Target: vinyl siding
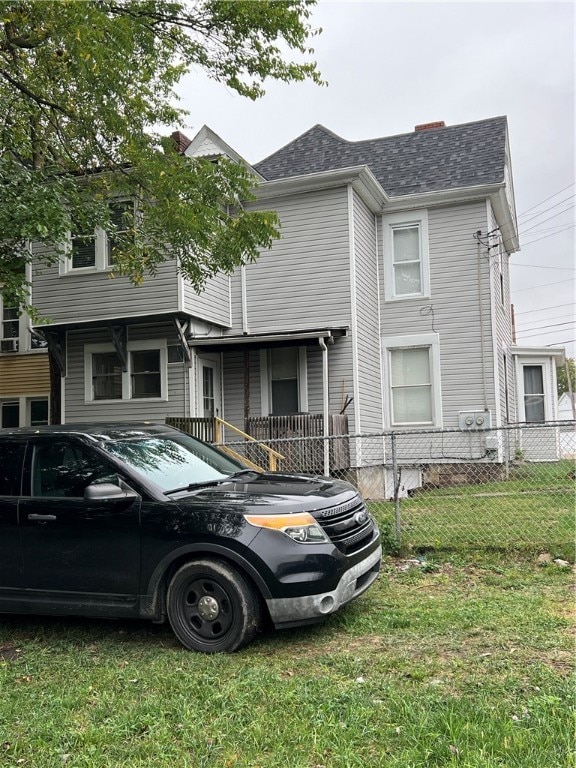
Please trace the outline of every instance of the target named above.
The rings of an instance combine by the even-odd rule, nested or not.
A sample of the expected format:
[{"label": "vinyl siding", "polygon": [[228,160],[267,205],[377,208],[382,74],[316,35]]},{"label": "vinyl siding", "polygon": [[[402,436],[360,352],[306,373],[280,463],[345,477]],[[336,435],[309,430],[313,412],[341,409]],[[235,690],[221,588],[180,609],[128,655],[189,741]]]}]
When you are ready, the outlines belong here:
[{"label": "vinyl siding", "polygon": [[181,277],[179,279],[183,281],[183,294],[184,300],[183,311],[194,316],[222,326],[231,326],[231,310],[230,303],[231,279],[229,275],[219,274],[207,281],[202,291],[198,293],[188,281]]},{"label": "vinyl siding", "polygon": [[50,391],[49,360],[47,352],[37,352],[28,354],[0,355],[0,397],[14,397],[48,395]]},{"label": "vinyl siding", "polygon": [[[502,268],[502,288],[500,281],[500,251],[498,247],[491,250],[490,262],[491,270],[491,287],[493,298],[493,315],[494,345],[496,351],[500,414],[501,424],[506,420],[506,399],[507,395],[510,420],[515,421],[516,403],[516,389],[511,355],[507,352],[512,344],[511,301],[510,290],[509,256],[501,245],[503,251]],[[488,211],[489,219],[489,231],[496,230],[496,223],[489,205]],[[496,245],[499,241],[495,238],[490,241]]]},{"label": "vinyl siding", "polygon": [[143,317],[151,314],[172,313],[178,310],[178,277],[174,261],[168,261],[159,266],[157,274],[153,277],[146,277],[143,284],[138,287],[134,286],[127,277],[116,277],[112,279],[109,272],[71,273],[60,276],[58,264],[47,266],[37,264],[33,267],[32,280],[32,302],[43,317],[47,317],[54,324],[128,317]]},{"label": "vinyl siding", "polygon": [[[140,399],[116,401],[85,402],[84,344],[109,343],[110,339],[105,330],[94,330],[72,331],[67,333],[67,375],[65,381],[65,419],[67,423],[81,421],[127,421],[144,420],[161,423],[169,415],[183,415],[187,413],[185,393],[187,388],[188,369],[181,363],[167,364],[168,401],[161,401]],[[161,326],[137,326],[128,328],[128,341],[153,340],[166,339],[168,344],[177,344],[177,338],[173,328],[169,323]]]},{"label": "vinyl siding", "polygon": [[380,354],[379,323],[378,259],[374,216],[360,198],[354,193],[353,205],[354,225],[354,261],[356,288],[356,319],[358,388],[360,396],[360,424],[356,426],[357,431],[368,432],[383,429],[382,392]]},{"label": "vinyl siding", "polygon": [[[246,281],[249,327],[250,333],[348,325],[351,319],[350,302],[350,278],[347,209],[347,193],[345,187],[281,198],[273,202],[281,222],[281,238],[254,263],[246,266]],[[237,284],[240,280],[240,270],[234,276],[233,326],[237,333],[242,327],[240,293]],[[258,207],[264,210],[271,207],[271,201],[263,201]]]},{"label": "vinyl siding", "polygon": [[[487,232],[487,213],[485,201],[448,207],[428,208],[428,217],[431,297],[381,303],[381,333],[382,337],[438,332],[440,340],[440,356],[443,426],[447,428],[457,427],[459,410],[484,410],[483,376],[486,376],[487,408],[495,411],[493,346],[491,335],[491,296],[490,265],[485,253],[478,254],[478,245],[473,236],[477,231]],[[482,362],[480,325],[480,294],[484,318],[484,366]],[[481,292],[478,286],[478,264],[480,264]],[[382,249],[382,231],[379,235],[379,249]],[[384,296],[382,277],[381,273],[381,295]]]}]

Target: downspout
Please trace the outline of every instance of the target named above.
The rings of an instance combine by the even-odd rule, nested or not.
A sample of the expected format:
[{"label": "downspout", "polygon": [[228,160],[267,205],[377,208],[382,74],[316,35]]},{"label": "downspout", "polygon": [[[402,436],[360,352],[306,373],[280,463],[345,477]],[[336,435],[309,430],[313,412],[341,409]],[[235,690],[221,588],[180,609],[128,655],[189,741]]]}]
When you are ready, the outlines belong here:
[{"label": "downspout", "polygon": [[319,342],[322,352],[323,393],[323,432],[324,466],[324,475],[328,476],[330,474],[329,451],[329,388],[328,365],[328,349],[326,344],[324,338],[320,337]]},{"label": "downspout", "polygon": [[241,303],[242,325],[243,334],[249,334],[247,299],[246,273],[246,269],[243,264],[240,268],[241,294]]}]

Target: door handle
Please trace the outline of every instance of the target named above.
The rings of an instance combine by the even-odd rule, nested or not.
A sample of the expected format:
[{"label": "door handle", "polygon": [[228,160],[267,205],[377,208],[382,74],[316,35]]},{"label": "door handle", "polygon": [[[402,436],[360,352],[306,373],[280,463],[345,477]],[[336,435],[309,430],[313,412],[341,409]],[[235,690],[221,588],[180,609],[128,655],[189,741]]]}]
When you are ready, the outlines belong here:
[{"label": "door handle", "polygon": [[47,515],[37,514],[29,514],[28,517],[29,520],[42,521],[52,521],[57,519],[58,518],[54,515],[46,514]]}]

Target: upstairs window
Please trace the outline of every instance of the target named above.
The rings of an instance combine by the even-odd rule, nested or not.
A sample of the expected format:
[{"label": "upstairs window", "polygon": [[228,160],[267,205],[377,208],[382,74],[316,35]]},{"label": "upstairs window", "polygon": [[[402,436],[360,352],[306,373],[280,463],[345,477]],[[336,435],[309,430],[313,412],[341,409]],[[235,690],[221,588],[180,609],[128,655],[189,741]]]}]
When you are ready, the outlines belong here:
[{"label": "upstairs window", "polygon": [[106,246],[107,266],[110,267],[115,263],[115,251],[117,250],[120,239],[124,239],[129,236],[133,228],[134,206],[131,201],[116,201],[110,204],[110,219],[115,228],[114,234],[108,234]]},{"label": "upstairs window", "polygon": [[390,215],[383,218],[385,297],[386,301],[425,297],[429,296],[429,259],[427,211],[422,211]]},{"label": "upstairs window", "polygon": [[132,231],[134,216],[134,205],[133,201],[115,200],[109,204],[110,214],[110,221],[115,231],[110,235],[102,229],[98,228],[92,232],[78,232],[71,234],[68,255],[61,263],[60,273],[65,274],[86,271],[103,271],[111,268],[115,260],[115,254],[120,238],[124,239]]}]

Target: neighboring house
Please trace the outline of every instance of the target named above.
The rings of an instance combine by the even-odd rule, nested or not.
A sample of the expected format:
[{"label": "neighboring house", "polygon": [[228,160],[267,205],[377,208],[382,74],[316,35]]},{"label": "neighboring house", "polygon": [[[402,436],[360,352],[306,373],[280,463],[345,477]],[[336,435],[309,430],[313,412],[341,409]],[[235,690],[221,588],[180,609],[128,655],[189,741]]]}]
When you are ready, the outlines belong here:
[{"label": "neighboring house", "polygon": [[49,403],[50,387],[49,362],[45,342],[32,334],[29,317],[19,314],[19,310],[0,296],[0,428],[41,425],[49,423]]},{"label": "neighboring house", "polygon": [[[289,419],[288,414],[318,414],[324,434],[328,434],[332,414],[345,413],[351,435],[396,430],[451,428],[472,429],[481,456],[502,460],[502,446],[488,440],[478,429],[519,421],[556,419],[555,365],[563,360],[562,350],[517,348],[513,339],[508,259],[519,248],[506,117],[499,117],[456,126],[435,123],[418,127],[410,134],[349,143],[319,124],[255,166],[257,200],[249,207],[276,210],[281,220],[281,238],[254,263],[237,270],[233,277],[215,276],[198,295],[169,260],[138,289],[125,278],[109,279],[108,244],[104,231],[73,238],[68,256],[62,264],[33,271],[33,304],[52,321],[45,335],[62,373],[62,420],[162,419],[168,416],[217,416],[260,437],[302,433],[307,418]],[[174,136],[184,154],[245,161],[206,126],[191,142],[178,131]],[[384,461],[384,456],[362,456],[362,444],[356,444],[350,460],[354,467]],[[430,448],[430,460],[442,461],[442,454]]]},{"label": "neighboring house", "polygon": [[560,444],[562,457],[567,458],[576,458],[576,427],[574,423],[576,420],[576,394],[565,392],[560,397],[558,403],[558,420],[573,422],[571,426],[561,427],[560,432]]}]

